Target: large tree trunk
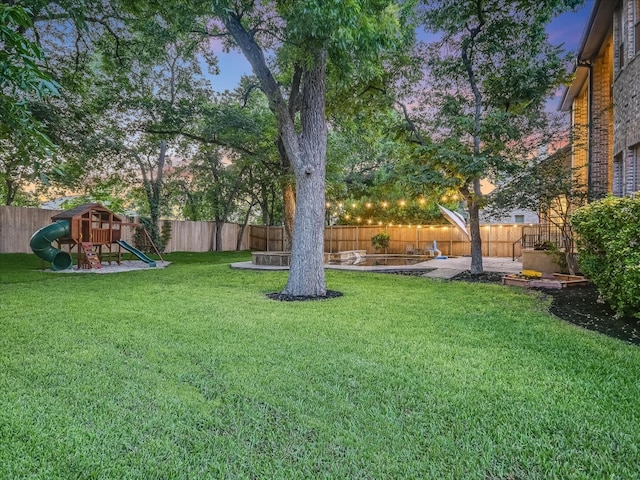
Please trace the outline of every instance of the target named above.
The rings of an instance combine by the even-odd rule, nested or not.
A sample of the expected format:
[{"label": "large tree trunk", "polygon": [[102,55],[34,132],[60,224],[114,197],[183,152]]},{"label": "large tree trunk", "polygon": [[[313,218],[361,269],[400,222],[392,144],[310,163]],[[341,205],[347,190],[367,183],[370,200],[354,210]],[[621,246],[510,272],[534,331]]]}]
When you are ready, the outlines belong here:
[{"label": "large tree trunk", "polygon": [[469,214],[469,225],[471,240],[471,262],[470,271],[472,275],[477,275],[483,273],[482,243],[480,227],[480,201],[482,197],[479,180],[473,180],[473,190],[463,189],[462,192],[467,202]]},{"label": "large tree trunk", "polygon": [[251,33],[246,30],[238,16],[231,14],[223,19],[226,28],[242,50],[260,83],[276,119],[285,152],[292,165],[296,177],[297,203],[295,219],[289,280],[282,293],[286,295],[305,297],[326,296],[326,287],[323,262],[324,248],[325,171],[327,134],[325,115],[326,72],[327,56],[326,48],[317,47],[308,52],[309,57],[302,72],[302,95],[300,107],[300,136],[296,130],[296,124],[275,78],[269,68],[263,52]]},{"label": "large tree trunk", "polygon": [[327,52],[323,50],[316,54],[315,64],[304,72],[303,79],[301,114],[300,159],[293,164],[296,180],[296,212],[294,220],[294,230],[290,271],[289,279],[282,294],[298,296],[326,296],[326,286],[324,268],[324,226],[327,131],[325,115],[326,72]]},{"label": "large tree trunk", "polygon": [[153,242],[156,246],[160,244],[160,231],[159,227],[160,209],[164,166],[166,161],[167,145],[167,141],[163,140],[159,144],[160,149],[156,167],[150,166],[147,168],[142,158],[136,154],[135,157],[141,170],[143,179],[143,183],[149,206],[150,223],[149,227],[150,231],[148,232]]},{"label": "large tree trunk", "polygon": [[[291,251],[293,238],[294,224],[294,220],[296,208],[296,195],[295,184],[290,178],[292,171],[291,163],[288,157],[281,137],[275,142],[279,151],[282,180],[283,217],[284,232],[283,243],[283,250],[287,251]],[[295,115],[295,111],[289,107],[289,111],[292,116]]]},{"label": "large tree trunk", "polygon": [[475,200],[468,201],[469,217],[469,224],[471,240],[471,265],[470,270],[472,275],[476,275],[483,272],[482,244],[479,217],[479,203]]},{"label": "large tree trunk", "polygon": [[[480,14],[480,23],[469,31],[470,35],[469,40],[464,42],[461,53],[462,60],[466,70],[470,86],[474,96],[474,103],[475,109],[474,114],[473,137],[473,160],[478,162],[481,152],[482,111],[484,102],[473,67],[472,61],[474,45],[476,37],[480,34],[484,26],[484,21],[482,15],[482,2],[478,1],[477,4]],[[472,192],[468,197],[469,217],[471,241],[471,275],[477,275],[483,272],[482,251],[482,243],[480,233],[480,223],[479,218],[480,202],[483,197],[480,186],[480,180],[475,178],[472,182]]]},{"label": "large tree trunk", "polygon": [[215,251],[220,252],[222,251],[222,231],[225,223],[223,219],[217,218],[215,220],[215,246],[214,244]]},{"label": "large tree trunk", "polygon": [[284,251],[291,251],[294,232],[294,220],[296,212],[296,189],[294,184],[288,181],[283,188],[283,211],[284,219],[283,217],[284,231]]}]

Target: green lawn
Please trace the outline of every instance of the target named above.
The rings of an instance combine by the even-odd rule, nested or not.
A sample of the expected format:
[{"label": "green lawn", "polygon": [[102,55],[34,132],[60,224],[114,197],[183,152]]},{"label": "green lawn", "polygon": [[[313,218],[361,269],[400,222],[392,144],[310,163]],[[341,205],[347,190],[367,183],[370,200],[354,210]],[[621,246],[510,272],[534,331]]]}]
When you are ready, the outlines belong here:
[{"label": "green lawn", "polygon": [[342,298],[316,302],[274,302],[264,295],[283,288],[287,272],[231,271],[227,262],[250,258],[248,254],[170,254],[171,267],[108,275],[70,275],[36,271],[41,262],[33,255],[0,255],[0,479],[205,479],[209,478],[452,479],[625,479],[640,478],[640,349],[560,321],[547,314],[545,302],[517,290],[500,286],[442,282],[411,277],[327,271],[328,287],[345,293]]}]

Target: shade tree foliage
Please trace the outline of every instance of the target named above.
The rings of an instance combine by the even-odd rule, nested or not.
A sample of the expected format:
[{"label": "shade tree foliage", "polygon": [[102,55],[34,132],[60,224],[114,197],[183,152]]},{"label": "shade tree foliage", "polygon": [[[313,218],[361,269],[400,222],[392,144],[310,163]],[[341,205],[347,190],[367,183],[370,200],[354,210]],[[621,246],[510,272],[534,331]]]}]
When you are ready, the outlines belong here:
[{"label": "shade tree foliage", "polygon": [[[362,198],[393,196],[406,191],[414,198],[460,195],[468,207],[472,239],[472,273],[482,271],[479,212],[487,200],[480,188],[481,178],[501,180],[526,162],[534,144],[548,140],[537,134],[546,128],[543,99],[567,75],[561,49],[549,45],[543,28],[553,15],[580,2],[556,0],[542,4],[527,0],[424,1],[419,10],[424,27],[441,35],[442,41],[422,49],[408,62],[402,53],[414,31],[407,19],[415,4],[385,0],[239,2],[235,1],[103,2],[33,2],[36,37],[44,35],[57,49],[50,62],[56,65],[65,95],[42,106],[42,113],[65,156],[67,177],[79,184],[90,180],[86,173],[94,171],[96,184],[113,174],[140,182],[151,216],[158,219],[165,199],[166,173],[174,155],[197,159],[193,169],[213,180],[254,179],[264,182],[265,172],[276,171],[280,183],[285,225],[290,224],[294,204],[292,271],[283,293],[294,296],[324,296],[326,292],[323,265],[323,224],[325,220],[325,193]],[[245,80],[245,96],[257,105],[253,91],[261,90],[262,108],[247,109],[240,97],[216,96],[203,78],[202,59],[213,73],[217,69],[210,41],[214,39],[242,52],[253,68],[254,80]],[[273,203],[272,183],[266,188],[227,189],[248,205]],[[390,84],[405,88],[396,109],[405,118],[402,128],[386,128],[398,118],[388,111],[394,102],[388,95]],[[190,187],[201,193],[200,201],[216,197],[201,184],[179,181],[173,191],[186,195]],[[428,73],[421,85],[415,83],[423,68]],[[232,210],[222,210],[218,218],[228,216]],[[395,169],[394,162],[409,159]],[[222,158],[233,159],[230,167]]]},{"label": "shade tree foliage", "polygon": [[32,103],[41,98],[58,93],[58,85],[48,68],[43,50],[37,39],[31,38],[24,33],[33,27],[32,11],[20,5],[0,3],[0,181],[0,197],[4,205],[11,205],[17,200],[26,200],[23,190],[25,184],[39,174],[44,173],[43,165],[49,164],[55,147],[44,126],[33,113]]},{"label": "shade tree foliage", "polygon": [[538,145],[549,143],[546,133],[552,132],[544,102],[553,91],[568,78],[566,57],[562,48],[551,44],[544,29],[553,16],[581,3],[573,0],[557,0],[543,3],[527,0],[441,0],[422,2],[420,13],[424,28],[441,36],[439,41],[423,46],[416,51],[416,61],[422,61],[426,72],[422,91],[414,90],[403,102],[412,107],[403,109],[416,147],[411,160],[405,164],[404,172],[408,186],[436,185],[449,190],[457,190],[466,203],[471,239],[471,270],[474,275],[483,271],[479,218],[487,199],[481,188],[482,178],[499,182],[527,164]]},{"label": "shade tree foliage", "polygon": [[[323,262],[323,230],[325,202],[325,182],[327,133],[326,118],[327,71],[333,64],[348,77],[371,74],[368,64],[374,65],[381,49],[397,40],[401,31],[398,5],[391,2],[377,1],[323,2],[311,0],[297,2],[279,1],[257,3],[249,2],[214,2],[212,14],[221,22],[220,32],[227,35],[247,58],[275,117],[282,148],[292,167],[296,182],[296,209],[289,280],[283,291],[285,295],[323,297],[326,293]],[[295,98],[288,96],[276,79],[282,65],[288,65],[295,81],[299,81],[299,89],[290,90]],[[265,55],[272,51],[276,62],[269,63]],[[207,15],[203,27],[209,28]]]},{"label": "shade tree foliage", "polygon": [[523,209],[539,212],[546,222],[554,226],[560,233],[561,244],[557,246],[569,273],[576,274],[579,269],[575,255],[575,238],[572,215],[576,210],[587,203],[588,195],[587,185],[580,183],[579,179],[585,177],[580,173],[584,167],[572,167],[570,148],[562,148],[549,157],[534,160],[489,196],[488,211],[498,217],[513,209]]}]

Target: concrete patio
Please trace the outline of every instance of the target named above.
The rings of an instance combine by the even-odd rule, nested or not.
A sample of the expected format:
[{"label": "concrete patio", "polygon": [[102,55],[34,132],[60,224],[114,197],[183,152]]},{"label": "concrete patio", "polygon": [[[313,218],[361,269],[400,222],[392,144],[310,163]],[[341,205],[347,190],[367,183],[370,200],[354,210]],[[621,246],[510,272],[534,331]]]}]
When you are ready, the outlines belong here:
[{"label": "concrete patio", "polygon": [[[400,266],[368,266],[346,265],[325,265],[326,269],[357,271],[366,272],[381,272],[387,270],[410,270],[433,269],[433,270],[421,276],[432,278],[450,279],[465,271],[470,270],[471,258],[464,255],[464,257],[438,258],[412,265]],[[510,257],[483,257],[483,267],[485,272],[514,273],[519,273],[522,269],[522,263],[518,260],[513,261]],[[240,269],[265,270],[288,270],[289,267],[281,266],[256,265],[251,262],[239,262],[231,264],[231,268]]]}]

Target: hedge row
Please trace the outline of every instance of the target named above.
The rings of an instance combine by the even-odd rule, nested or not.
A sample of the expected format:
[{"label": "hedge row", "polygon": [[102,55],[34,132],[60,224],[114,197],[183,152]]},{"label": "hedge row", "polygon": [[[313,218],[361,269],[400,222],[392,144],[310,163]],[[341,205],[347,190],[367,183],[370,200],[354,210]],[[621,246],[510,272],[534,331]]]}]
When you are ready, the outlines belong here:
[{"label": "hedge row", "polygon": [[602,296],[616,311],[618,315],[632,315],[640,318],[640,197],[626,198],[607,197],[603,200],[591,203],[577,210],[572,217],[573,226],[578,235],[578,243],[579,261],[581,270],[598,288]]}]

